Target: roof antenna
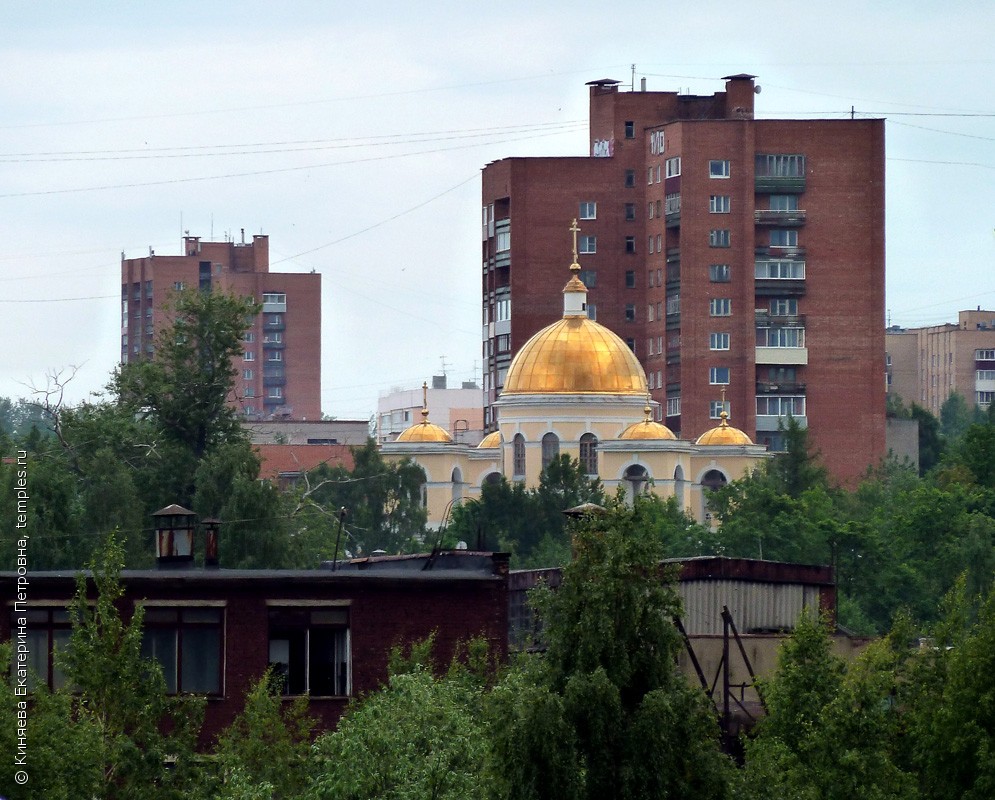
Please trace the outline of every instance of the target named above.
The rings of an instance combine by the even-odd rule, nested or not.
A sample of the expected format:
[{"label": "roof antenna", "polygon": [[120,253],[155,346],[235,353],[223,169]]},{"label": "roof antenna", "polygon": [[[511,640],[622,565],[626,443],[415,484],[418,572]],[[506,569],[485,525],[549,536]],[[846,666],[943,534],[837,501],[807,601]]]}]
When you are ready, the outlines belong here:
[{"label": "roof antenna", "polygon": [[631,84],[630,91],[634,92],[635,81],[635,77],[636,65],[633,63],[631,66]]}]

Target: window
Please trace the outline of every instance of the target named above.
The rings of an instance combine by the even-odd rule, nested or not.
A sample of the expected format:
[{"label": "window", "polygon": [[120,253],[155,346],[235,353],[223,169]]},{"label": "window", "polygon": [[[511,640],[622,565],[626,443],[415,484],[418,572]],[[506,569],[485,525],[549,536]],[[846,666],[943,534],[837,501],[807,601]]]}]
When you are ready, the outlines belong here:
[{"label": "window", "polygon": [[729,384],[730,371],[728,367],[712,367],[709,371],[709,383],[712,385],[724,385]]},{"label": "window", "polygon": [[627,347],[635,354],[635,338],[627,338],[624,340]]},{"label": "window", "polygon": [[773,316],[797,316],[798,312],[798,303],[797,299],[776,298],[770,301],[770,314]]},{"label": "window", "polygon": [[677,396],[675,397],[668,397],[666,401],[666,416],[671,417],[681,415],[681,398]]},{"label": "window", "polygon": [[496,337],[495,342],[495,348],[497,353],[506,353],[510,351],[510,334],[503,334]]},{"label": "window", "polygon": [[634,221],[636,217],[635,204],[633,203],[626,203],[624,206],[624,219],[627,221]]},{"label": "window", "polygon": [[654,287],[655,283],[654,282],[655,270],[650,269],[647,273],[647,286],[650,288]]},{"label": "window", "polygon": [[[27,647],[28,689],[32,690],[40,683],[47,685],[49,689],[60,689],[65,683],[65,676],[56,664],[55,656],[57,652],[70,644],[71,630],[69,611],[66,607],[50,608],[29,607],[25,610],[11,611],[11,629],[22,624],[27,627]],[[12,658],[11,668],[13,673],[16,663],[16,658]]]},{"label": "window", "polygon": [[731,275],[730,266],[727,264],[713,264],[709,266],[709,278],[711,282],[729,282],[731,279]]},{"label": "window", "polygon": [[654,239],[653,235],[649,235],[647,242],[647,250],[649,254],[654,254]]},{"label": "window", "polygon": [[654,378],[654,374],[651,370],[651,372],[647,373],[647,387],[651,390],[655,388]]},{"label": "window", "polygon": [[591,433],[584,433],[580,439],[580,462],[582,467],[587,475],[592,476],[598,474],[597,439],[595,435]]},{"label": "window", "polygon": [[653,201],[649,201],[647,205],[647,215],[648,219],[654,219],[654,211],[655,205]]},{"label": "window", "polygon": [[769,199],[769,209],[773,211],[788,212],[793,212],[798,210],[798,195],[771,195]]},{"label": "window", "polygon": [[284,695],[345,696],[350,695],[350,659],[349,608],[340,606],[304,608],[270,608],[269,613],[269,662],[276,676],[282,678]]},{"label": "window", "polygon": [[597,319],[597,309],[596,304],[592,303],[587,303],[587,315],[589,320],[596,321]]},{"label": "window", "polygon": [[710,419],[719,419],[723,410],[725,411],[727,418],[731,418],[731,405],[729,401],[710,401],[709,414]]},{"label": "window", "polygon": [[669,294],[666,299],[666,315],[673,315],[680,313],[680,294]]},{"label": "window", "polygon": [[731,315],[731,299],[727,298],[715,298],[710,301],[710,316],[727,316]]},{"label": "window", "polygon": [[510,229],[504,227],[497,230],[495,237],[495,253],[501,253],[509,251],[511,243],[510,234]]},{"label": "window", "polygon": [[581,202],[579,206],[579,219],[584,220],[592,220],[597,218],[597,203],[592,201]]},{"label": "window", "polygon": [[255,397],[255,388],[250,385],[244,385],[243,398],[251,398]]},{"label": "window", "polygon": [[274,314],[268,314],[266,317],[266,324],[270,326],[281,326],[283,323],[283,315],[278,313]]},{"label": "window", "polygon": [[283,355],[282,351],[278,350],[267,351],[267,360],[271,362],[278,362],[283,360]]},{"label": "window", "polygon": [[635,188],[635,170],[629,169],[624,170],[624,188]]},{"label": "window", "polygon": [[711,195],[709,202],[709,209],[710,213],[730,213],[731,205],[731,197],[726,195]]},{"label": "window", "polygon": [[990,406],[992,403],[995,396],[995,392],[989,391],[978,391],[976,394],[976,403],[980,406]]},{"label": "window", "polygon": [[657,252],[663,253],[662,242],[662,234],[657,234],[656,238]]},{"label": "window", "polygon": [[781,259],[773,259],[769,260],[759,260],[755,262],[755,279],[794,280],[803,280],[805,276],[805,262]]},{"label": "window", "polygon": [[625,236],[625,252],[631,254],[636,252],[635,236]]},{"label": "window", "polygon": [[770,247],[789,247],[793,248],[798,246],[798,231],[787,229],[774,229],[770,231]]},{"label": "window", "polygon": [[666,177],[669,178],[680,176],[681,172],[681,160],[679,156],[667,159],[665,163],[666,169]]},{"label": "window", "polygon": [[177,281],[173,283],[173,289],[176,291],[185,291],[185,283],[181,281]]},{"label": "window", "polygon": [[283,399],[283,388],[279,386],[269,387],[267,397],[273,399]]},{"label": "window", "polygon": [[526,457],[525,440],[523,435],[519,433],[514,436],[513,441],[513,476],[520,479],[524,478],[526,469]]},{"label": "window", "polygon": [[755,158],[755,175],[763,177],[805,177],[805,156],[790,154],[758,154]]},{"label": "window", "polygon": [[511,302],[510,298],[503,298],[496,301],[495,316],[496,321],[506,321],[510,320],[510,306]]},{"label": "window", "polygon": [[731,239],[729,229],[714,229],[710,231],[709,238],[709,245],[712,247],[729,247]]},{"label": "window", "polygon": [[624,121],[624,137],[627,139],[635,139],[635,122],[630,120]]},{"label": "window", "polygon": [[549,432],[542,437],[541,444],[542,469],[546,469],[559,455],[559,440],[555,433]]},{"label": "window", "polygon": [[264,334],[263,342],[266,344],[278,344],[283,342],[283,336],[282,332],[271,332]]},{"label": "window", "polygon": [[636,282],[635,271],[631,270],[627,270],[625,273],[625,288],[636,288]]},{"label": "window", "polygon": [[665,215],[681,214],[681,197],[679,193],[666,194],[664,208]]},{"label": "window", "polygon": [[628,304],[625,306],[624,317],[626,322],[634,322],[636,318],[635,305],[633,304]]},{"label": "window", "polygon": [[579,237],[579,253],[584,254],[594,254],[597,250],[596,236],[592,235],[583,235]]},{"label": "window", "polygon": [[995,349],[979,349],[975,351],[975,359],[980,361],[987,360],[995,360]]},{"label": "window", "polygon": [[648,176],[647,184],[652,185],[654,181],[654,170],[653,166],[648,168],[648,173],[647,178]]},{"label": "window", "polygon": [[286,304],[286,293],[264,293],[262,297],[262,302],[264,305],[271,304]]},{"label": "window", "polygon": [[779,395],[777,396],[760,396],[756,398],[758,416],[792,416],[796,417],[805,416],[805,396],[789,396]]},{"label": "window", "polygon": [[730,178],[730,160],[709,160],[709,178]]},{"label": "window", "polygon": [[221,694],[223,609],[216,607],[193,607],[173,608],[152,606],[145,609],[141,651],[143,657],[156,659],[161,665],[168,693]]},{"label": "window", "polygon": [[805,346],[804,328],[777,327],[779,328],[757,328],[756,345],[760,347],[783,348],[800,348]]},{"label": "window", "polygon": [[250,343],[255,341],[255,336],[254,332],[246,331],[243,337],[243,341]]},{"label": "window", "polygon": [[976,381],[995,381],[995,370],[988,369],[984,370],[976,370]]},{"label": "window", "polygon": [[658,164],[655,168],[655,182],[660,184],[661,180],[661,166]]},{"label": "window", "polygon": [[647,322],[653,322],[655,318],[654,315],[654,305],[650,303],[647,307]]},{"label": "window", "polygon": [[243,354],[243,361],[250,362],[255,360],[255,355],[254,351],[245,351]]},{"label": "window", "polygon": [[710,350],[730,350],[730,333],[713,333],[715,332],[709,334]]}]

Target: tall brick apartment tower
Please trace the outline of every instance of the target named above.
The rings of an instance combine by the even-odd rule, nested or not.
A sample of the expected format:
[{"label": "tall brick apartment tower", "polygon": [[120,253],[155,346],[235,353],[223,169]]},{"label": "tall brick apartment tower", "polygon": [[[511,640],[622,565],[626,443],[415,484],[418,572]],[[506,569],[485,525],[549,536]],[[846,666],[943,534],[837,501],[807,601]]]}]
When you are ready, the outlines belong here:
[{"label": "tall brick apartment tower", "polygon": [[495,429],[494,406],[511,358],[532,334],[558,316],[563,265],[570,248],[569,221],[579,219],[581,276],[589,288],[589,314],[621,336],[632,347],[646,370],[659,418],[684,439],[694,438],[717,423],[723,387],[731,422],[774,450],[784,448],[777,424],[789,414],[810,428],[810,439],[836,478],[850,482],[885,454],[884,299],[884,120],[754,120],[754,75],[726,77],[725,91],[707,97],[643,91],[621,92],[616,80],[590,82],[590,157],[507,158],[483,168],[483,287],[485,427]]},{"label": "tall brick apartment tower", "polygon": [[268,237],[257,234],[250,242],[201,242],[199,237],[186,236],[183,240],[183,256],[150,255],[142,258],[122,259],[122,363],[152,357],[156,332],[170,321],[167,307],[172,292],[192,287],[254,297],[263,309],[246,333],[244,351],[236,364],[235,392],[230,401],[250,420],[281,418],[320,420],[321,278],[319,274],[270,273]]}]

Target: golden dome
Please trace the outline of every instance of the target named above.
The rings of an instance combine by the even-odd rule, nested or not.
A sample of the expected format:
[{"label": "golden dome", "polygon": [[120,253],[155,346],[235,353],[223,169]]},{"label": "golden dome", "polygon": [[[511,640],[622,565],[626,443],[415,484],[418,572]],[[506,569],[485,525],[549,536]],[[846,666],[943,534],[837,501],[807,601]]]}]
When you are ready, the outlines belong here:
[{"label": "golden dome", "polygon": [[402,432],[395,441],[411,443],[452,443],[452,438],[446,430],[428,421],[429,412],[427,405],[427,383],[423,383],[423,406],[421,411],[422,421],[411,426]]},{"label": "golden dome", "polygon": [[630,425],[617,437],[623,440],[676,440],[674,433],[666,426],[650,419],[652,409],[648,401],[644,409],[644,420]]},{"label": "golden dome", "polygon": [[451,443],[452,439],[448,432],[439,426],[425,420],[420,423],[413,425],[401,433],[395,441],[399,442],[440,443]]},{"label": "golden dome", "polygon": [[728,425],[727,419],[728,415],[724,410],[720,415],[720,425],[705,432],[697,439],[696,444],[701,445],[753,445],[752,441],[746,433],[738,429]]},{"label": "golden dome", "polygon": [[601,393],[631,395],[645,395],[647,391],[646,379],[642,368],[632,351],[616,334],[586,317],[568,316],[539,331],[523,346],[513,360],[507,374],[502,394],[560,393]]},{"label": "golden dome", "polygon": [[484,437],[477,447],[479,449],[484,449],[497,448],[502,444],[500,431],[494,431]]}]

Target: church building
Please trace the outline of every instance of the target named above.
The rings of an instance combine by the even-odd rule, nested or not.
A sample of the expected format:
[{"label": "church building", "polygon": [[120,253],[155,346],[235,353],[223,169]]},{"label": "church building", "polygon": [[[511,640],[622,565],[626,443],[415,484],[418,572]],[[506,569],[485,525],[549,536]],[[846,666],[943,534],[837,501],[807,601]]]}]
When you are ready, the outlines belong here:
[{"label": "church building", "polygon": [[643,368],[623,339],[588,317],[587,288],[579,278],[576,219],[571,227],[575,248],[570,277],[563,290],[563,316],[530,338],[512,360],[497,404],[499,428],[474,447],[456,443],[445,429],[429,421],[427,408],[423,408],[421,421],[402,432],[394,442],[382,444],[382,455],[391,461],[409,457],[426,471],[425,495],[429,527],[443,526],[455,504],[480,496],[482,485],[504,479],[537,488],[542,470],[561,453],[579,461],[588,476],[598,478],[609,494],[621,487],[628,498],[647,491],[665,498],[672,496],[701,523],[708,520],[705,492],[747,474],[767,457],[766,446],[754,444],[744,432],[730,425],[724,404],[719,425],[702,433],[695,442],[679,439],[662,423],[653,421],[653,406]]}]

